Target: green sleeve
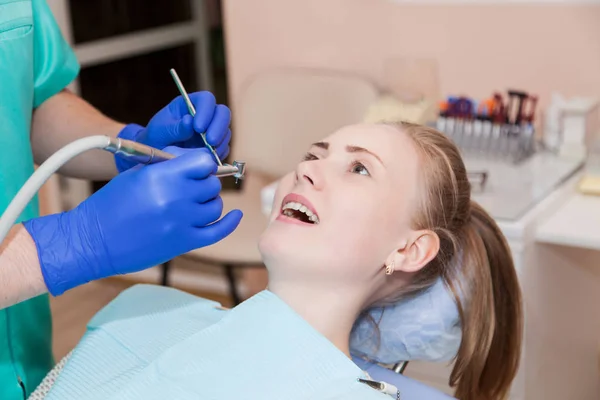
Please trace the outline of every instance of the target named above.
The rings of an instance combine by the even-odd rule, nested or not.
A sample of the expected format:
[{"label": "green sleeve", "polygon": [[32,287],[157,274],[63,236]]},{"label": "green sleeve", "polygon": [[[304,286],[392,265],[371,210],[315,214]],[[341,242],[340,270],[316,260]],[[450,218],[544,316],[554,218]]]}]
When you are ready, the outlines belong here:
[{"label": "green sleeve", "polygon": [[64,39],[56,22],[45,0],[32,0],[34,25],[34,109],[46,100],[61,91],[77,77],[80,67],[73,51]]}]

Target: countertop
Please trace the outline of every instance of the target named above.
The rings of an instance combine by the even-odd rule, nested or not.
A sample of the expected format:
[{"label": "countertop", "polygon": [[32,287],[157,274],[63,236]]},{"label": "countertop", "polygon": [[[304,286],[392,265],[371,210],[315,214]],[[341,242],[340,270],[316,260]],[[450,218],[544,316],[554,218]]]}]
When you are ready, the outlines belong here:
[{"label": "countertop", "polygon": [[582,195],[574,190],[571,194],[567,196],[561,205],[544,220],[538,226],[535,233],[535,238],[537,242],[546,243],[596,250],[600,250],[600,197],[596,196]]}]

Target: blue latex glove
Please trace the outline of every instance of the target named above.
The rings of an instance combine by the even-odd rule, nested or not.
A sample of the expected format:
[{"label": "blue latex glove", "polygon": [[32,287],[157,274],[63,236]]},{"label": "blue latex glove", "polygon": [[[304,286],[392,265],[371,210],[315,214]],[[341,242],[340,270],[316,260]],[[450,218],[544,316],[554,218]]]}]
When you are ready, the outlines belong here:
[{"label": "blue latex glove", "polygon": [[[217,105],[214,95],[209,92],[197,92],[189,95],[196,110],[195,118],[191,116],[182,96],[176,98],[153,117],[145,128],[136,124],[127,125],[119,134],[119,138],[128,139],[160,149],[170,146],[175,146],[183,148],[199,148],[205,145],[199,133],[206,133],[207,142],[214,148],[220,159],[226,158],[229,153],[229,144],[231,137],[231,132],[229,128],[231,120],[231,113],[228,107],[224,105]],[[115,160],[118,171],[122,172],[136,165],[136,163],[116,156]]]},{"label": "blue latex glove", "polygon": [[164,150],[179,156],[175,159],[152,165],[135,167],[119,175],[73,210],[26,221],[24,225],[36,244],[43,276],[50,294],[57,295],[84,283],[110,276],[135,272],[160,264],[189,251],[216,243],[234,231],[240,222],[242,214],[239,210],[232,211],[216,223],[222,214],[223,204],[219,195],[221,188],[220,180],[213,174],[217,167],[208,149],[188,149],[168,148]]}]

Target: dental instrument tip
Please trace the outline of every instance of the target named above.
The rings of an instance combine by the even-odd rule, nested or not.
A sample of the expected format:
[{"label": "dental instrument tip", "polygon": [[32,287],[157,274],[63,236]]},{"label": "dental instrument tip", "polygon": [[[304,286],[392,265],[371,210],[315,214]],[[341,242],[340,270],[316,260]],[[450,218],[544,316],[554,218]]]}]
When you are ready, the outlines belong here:
[{"label": "dental instrument tip", "polygon": [[245,164],[247,164],[243,161],[234,161],[232,165],[238,169],[238,171],[234,176],[236,180],[236,185],[238,181],[238,180],[243,179],[243,178],[245,174]]}]

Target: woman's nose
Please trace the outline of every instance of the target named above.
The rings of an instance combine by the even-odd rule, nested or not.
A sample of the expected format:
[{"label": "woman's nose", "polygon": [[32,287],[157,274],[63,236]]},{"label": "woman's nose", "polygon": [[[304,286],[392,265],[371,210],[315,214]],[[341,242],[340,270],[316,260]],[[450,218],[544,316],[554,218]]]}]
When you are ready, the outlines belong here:
[{"label": "woman's nose", "polygon": [[311,185],[317,189],[321,189],[323,181],[320,171],[319,167],[316,165],[319,161],[306,161],[299,164],[296,170],[296,181]]}]

